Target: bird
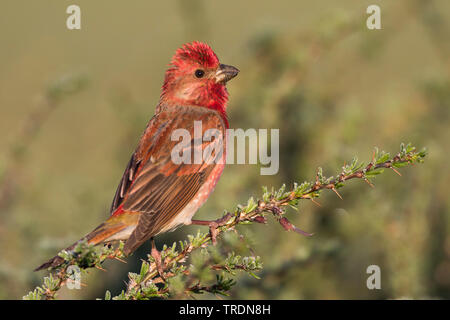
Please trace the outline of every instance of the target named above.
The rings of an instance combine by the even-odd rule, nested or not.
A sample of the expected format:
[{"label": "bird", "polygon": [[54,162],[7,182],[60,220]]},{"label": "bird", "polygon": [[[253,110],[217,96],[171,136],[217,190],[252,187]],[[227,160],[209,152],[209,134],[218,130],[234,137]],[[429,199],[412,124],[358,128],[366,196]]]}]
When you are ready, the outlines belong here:
[{"label": "bird", "polygon": [[[163,233],[172,231],[183,225],[193,224],[210,226],[211,234],[218,221],[205,221],[192,219],[197,210],[204,204],[214,189],[224,170],[226,155],[226,130],[230,127],[227,115],[228,91],[226,87],[227,82],[237,76],[239,70],[235,67],[220,63],[217,55],[206,43],[196,41],[182,45],[176,50],[165,73],[159,101],[156,107],[154,116],[150,119],[125,169],[112,202],[109,218],[89,233],[66,249],[69,253],[82,241],[95,245],[121,240],[124,241],[123,253],[128,256],[149,239],[152,245],[151,254],[155,259],[159,273],[162,273],[161,258],[154,242],[154,237]],[[64,259],[57,255],[35,269],[35,271],[56,268],[64,263]],[[174,139],[181,132],[187,134],[187,142]],[[182,153],[185,161],[180,161],[176,156]],[[195,159],[197,153],[201,155]]]}]

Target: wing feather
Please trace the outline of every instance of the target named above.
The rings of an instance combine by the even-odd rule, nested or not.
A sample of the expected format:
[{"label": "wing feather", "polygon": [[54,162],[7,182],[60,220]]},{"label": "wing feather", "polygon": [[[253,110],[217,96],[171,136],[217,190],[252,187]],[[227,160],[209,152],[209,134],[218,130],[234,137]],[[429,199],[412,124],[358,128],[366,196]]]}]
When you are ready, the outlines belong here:
[{"label": "wing feather", "polygon": [[[165,108],[151,119],[144,133],[136,150],[130,159],[116,192],[111,208],[112,215],[121,205],[123,210],[142,213],[141,217],[135,230],[126,243],[127,251],[131,252],[143,242],[159,232],[166,225],[177,216],[190,201],[194,199],[203,184],[210,175],[217,163],[211,159],[215,154],[211,155],[201,163],[182,164],[175,164],[171,158],[171,152],[180,141],[172,141],[171,136],[172,132],[177,129],[186,129],[194,138],[194,121],[201,121],[202,127],[202,137],[207,129],[219,129],[223,138],[225,131],[225,124],[220,114],[216,111],[201,107],[187,107]],[[193,138],[185,151],[193,153],[195,147],[200,148],[202,152],[209,147],[225,148],[224,138],[195,143]]]}]

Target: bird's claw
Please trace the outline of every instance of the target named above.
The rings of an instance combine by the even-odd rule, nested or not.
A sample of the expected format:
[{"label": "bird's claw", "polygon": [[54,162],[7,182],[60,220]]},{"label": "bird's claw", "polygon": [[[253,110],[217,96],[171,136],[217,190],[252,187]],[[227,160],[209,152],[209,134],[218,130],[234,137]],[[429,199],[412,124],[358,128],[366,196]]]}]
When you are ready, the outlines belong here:
[{"label": "bird's claw", "polygon": [[227,214],[220,218],[216,220],[212,221],[196,220],[192,220],[191,223],[194,224],[208,226],[209,228],[211,240],[214,246],[216,244],[217,240],[216,240],[218,232],[218,228],[225,225],[228,221],[232,215],[231,213],[227,213]]},{"label": "bird's claw", "polygon": [[211,239],[213,245],[214,245],[218,242],[217,241],[218,228],[225,225],[228,221],[232,214],[228,213],[227,214],[220,218],[216,220],[210,222],[209,226]]}]

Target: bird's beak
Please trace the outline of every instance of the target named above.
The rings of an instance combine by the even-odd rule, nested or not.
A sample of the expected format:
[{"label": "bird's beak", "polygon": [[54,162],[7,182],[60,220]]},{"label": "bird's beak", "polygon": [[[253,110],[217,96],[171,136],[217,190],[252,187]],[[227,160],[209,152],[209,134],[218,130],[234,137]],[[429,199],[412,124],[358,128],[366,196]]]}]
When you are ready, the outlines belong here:
[{"label": "bird's beak", "polygon": [[232,79],[233,78],[239,73],[238,69],[232,66],[228,65],[220,64],[220,65],[215,75],[215,81],[218,83],[225,83]]}]

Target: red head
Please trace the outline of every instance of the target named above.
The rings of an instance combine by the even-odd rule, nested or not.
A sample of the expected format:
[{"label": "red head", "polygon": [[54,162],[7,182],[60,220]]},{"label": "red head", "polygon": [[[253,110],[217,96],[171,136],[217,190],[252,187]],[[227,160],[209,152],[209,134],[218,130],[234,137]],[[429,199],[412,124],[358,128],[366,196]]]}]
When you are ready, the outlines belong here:
[{"label": "red head", "polygon": [[228,94],[225,86],[227,81],[236,76],[239,70],[234,67],[220,64],[217,56],[209,46],[200,42],[194,42],[189,44],[185,44],[182,48],[178,49],[172,59],[170,68],[166,71],[164,84],[161,96],[161,102],[168,104],[187,105],[194,105],[207,107],[216,109],[225,115],[226,104],[228,99]]}]

